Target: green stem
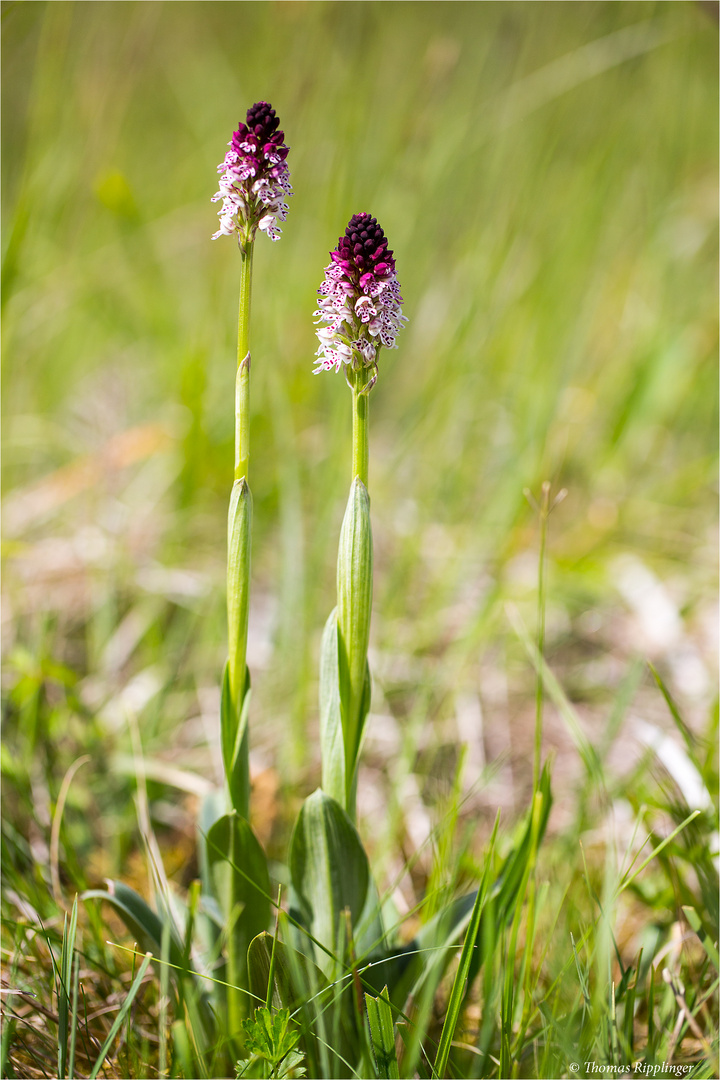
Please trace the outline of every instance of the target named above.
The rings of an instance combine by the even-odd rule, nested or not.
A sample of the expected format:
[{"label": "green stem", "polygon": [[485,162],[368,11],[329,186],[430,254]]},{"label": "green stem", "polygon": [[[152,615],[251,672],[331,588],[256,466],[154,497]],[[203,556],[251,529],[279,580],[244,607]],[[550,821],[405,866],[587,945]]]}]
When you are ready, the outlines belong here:
[{"label": "green stem", "polygon": [[[232,722],[236,725],[240,723],[246,680],[246,655],[250,581],[252,500],[248,483],[250,419],[249,400],[250,378],[249,323],[250,318],[253,241],[249,241],[241,249],[241,272],[238,314],[237,370],[235,389],[235,452],[234,483],[230,503],[228,539],[227,607],[228,617],[229,676]],[[247,735],[240,750],[243,760],[240,764],[240,771],[247,774]],[[245,813],[250,790],[244,792],[238,810]],[[235,741],[234,736],[230,741],[232,747]]]},{"label": "green stem", "polygon": [[248,478],[249,460],[249,426],[250,422],[249,399],[250,374],[249,325],[250,316],[252,267],[254,242],[250,241],[242,252],[240,292],[238,314],[237,375],[236,380],[235,413],[235,479]]},{"label": "green stem", "polygon": [[352,435],[353,441],[352,464],[352,479],[359,478],[367,489],[368,485],[369,455],[369,421],[369,395],[362,392],[364,384],[361,380],[363,374],[356,374],[352,389],[353,397],[353,420]]},{"label": "green stem", "polygon": [[537,673],[536,690],[536,707],[534,753],[533,786],[534,793],[539,791],[543,721],[543,706],[544,686],[542,670],[542,662],[544,654],[545,624],[545,558],[548,523],[550,488],[549,482],[544,482],[542,489],[540,507],[540,544],[538,578],[538,614],[537,649],[540,660]]}]

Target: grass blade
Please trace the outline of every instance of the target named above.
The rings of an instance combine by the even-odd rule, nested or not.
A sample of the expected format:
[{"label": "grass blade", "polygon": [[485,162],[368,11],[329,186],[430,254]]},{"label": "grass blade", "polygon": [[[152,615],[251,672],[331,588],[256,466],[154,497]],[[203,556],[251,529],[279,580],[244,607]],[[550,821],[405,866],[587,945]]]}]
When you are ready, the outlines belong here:
[{"label": "grass blade", "polygon": [[470,967],[473,951],[476,947],[476,940],[485,899],[486,891],[481,888],[477,894],[469,926],[465,938],[448,1005],[434,1066],[434,1074],[441,1078],[445,1073],[452,1041],[460,1014],[463,1001],[465,986]]},{"label": "grass blade", "polygon": [[70,991],[75,939],[77,926],[77,896],[74,901],[69,923],[66,913],[64,924],[62,947],[60,962],[59,983],[57,992],[58,1000],[58,1076],[61,1080],[65,1080],[68,1062],[68,1044],[70,1005]]},{"label": "grass blade", "polygon": [[488,869],[492,864],[492,855],[499,825],[499,813],[497,814],[491,839],[482,880],[476,897],[461,953],[450,996],[434,1066],[434,1076],[443,1077],[447,1066],[451,1045],[464,1000],[467,980],[470,973],[474,950],[478,948],[477,941],[481,918],[487,895],[489,878]]},{"label": "grass blade", "polygon": [[689,924],[699,939],[708,957],[717,971],[720,971],[720,958],[717,948],[705,930],[697,913],[693,907],[685,905],[682,909],[685,916]]},{"label": "grass blade", "polygon": [[89,1075],[89,1080],[96,1080],[99,1073],[104,1063],[109,1050],[127,1015],[140,987],[153,956],[149,951],[145,956],[138,972],[133,981],[123,1004],[104,1042],[99,1055]]},{"label": "grass blade", "polygon": [[617,890],[617,895],[624,891],[662,850],[694,820],[700,815],[701,811],[698,809],[693,812],[662,841],[639,866],[630,877],[626,878],[619,886]]},{"label": "grass blade", "polygon": [[72,984],[72,999],[70,1025],[70,1043],[68,1059],[68,1080],[74,1080],[76,1047],[78,1020],[79,974],[80,974],[80,958],[78,955],[75,959],[73,983]]}]

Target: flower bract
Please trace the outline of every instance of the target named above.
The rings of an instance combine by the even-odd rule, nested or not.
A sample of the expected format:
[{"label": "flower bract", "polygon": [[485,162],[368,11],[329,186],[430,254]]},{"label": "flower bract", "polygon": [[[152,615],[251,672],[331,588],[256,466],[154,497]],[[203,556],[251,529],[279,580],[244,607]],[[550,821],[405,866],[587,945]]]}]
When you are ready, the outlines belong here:
[{"label": "flower bract", "polygon": [[247,110],[246,123],[241,123],[233,135],[223,162],[218,167],[220,178],[218,192],[212,197],[212,201],[222,200],[222,207],[219,212],[220,228],[211,238],[237,233],[240,245],[254,239],[257,229],[263,231],[274,241],[280,238],[278,223],[286,219],[288,206],[284,199],[292,193],[286,160],[289,148],[284,144],[284,135],[274,109],[266,102],[260,101]]},{"label": "flower bract", "polygon": [[395,261],[384,233],[376,218],[366,213],[354,214],[331,254],[331,262],[325,269],[325,277],[318,291],[320,297],[315,315],[318,321],[317,335],[319,342],[315,373],[325,370],[339,371],[343,365],[355,371],[365,368],[372,369],[373,373],[367,389],[374,383],[377,373],[377,357],[380,347],[394,348],[396,335],[407,320],[401,311],[402,299],[395,269]]}]

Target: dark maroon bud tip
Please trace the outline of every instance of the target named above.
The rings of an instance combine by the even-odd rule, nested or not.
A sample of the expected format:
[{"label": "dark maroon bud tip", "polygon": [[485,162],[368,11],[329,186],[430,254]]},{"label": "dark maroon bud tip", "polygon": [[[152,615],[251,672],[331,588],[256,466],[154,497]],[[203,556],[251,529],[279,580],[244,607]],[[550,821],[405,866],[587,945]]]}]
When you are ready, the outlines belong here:
[{"label": "dark maroon bud tip", "polygon": [[345,234],[338,239],[337,250],[342,258],[349,261],[356,274],[374,264],[383,267],[382,273],[384,277],[395,268],[392,257],[392,252],[388,252],[388,243],[383,230],[378,224],[376,219],[365,212],[353,215],[345,230]]}]

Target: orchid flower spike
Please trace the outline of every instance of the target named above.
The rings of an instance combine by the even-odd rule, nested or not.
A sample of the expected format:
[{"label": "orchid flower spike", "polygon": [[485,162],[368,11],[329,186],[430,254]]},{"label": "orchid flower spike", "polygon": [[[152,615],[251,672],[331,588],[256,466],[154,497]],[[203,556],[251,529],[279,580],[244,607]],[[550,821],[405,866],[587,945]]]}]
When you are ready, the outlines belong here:
[{"label": "orchid flower spike", "polygon": [[369,391],[377,378],[377,358],[380,347],[395,348],[395,336],[407,320],[401,311],[402,299],[395,269],[395,261],[383,231],[376,218],[361,212],[352,217],[335,250],[330,253],[332,262],[325,268],[325,278],[318,291],[320,298],[315,315],[319,324],[316,332],[319,342],[315,373],[325,370],[339,371],[344,364],[347,379],[349,370],[371,369],[371,377],[365,387],[365,392]]},{"label": "orchid flower spike", "polygon": [[222,207],[219,212],[220,228],[211,238],[237,233],[239,246],[252,242],[259,227],[274,241],[280,238],[278,223],[287,219],[288,206],[284,197],[293,195],[286,160],[289,148],[284,144],[284,135],[274,109],[266,102],[260,101],[247,110],[246,123],[241,123],[228,144],[230,148],[218,169],[220,173],[219,190],[212,198],[212,202],[222,200]]}]

